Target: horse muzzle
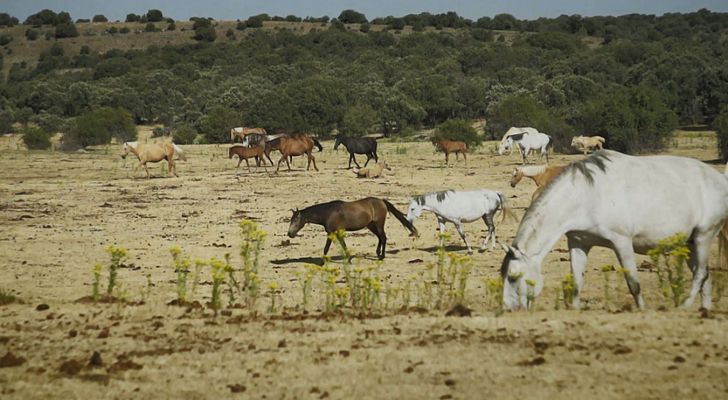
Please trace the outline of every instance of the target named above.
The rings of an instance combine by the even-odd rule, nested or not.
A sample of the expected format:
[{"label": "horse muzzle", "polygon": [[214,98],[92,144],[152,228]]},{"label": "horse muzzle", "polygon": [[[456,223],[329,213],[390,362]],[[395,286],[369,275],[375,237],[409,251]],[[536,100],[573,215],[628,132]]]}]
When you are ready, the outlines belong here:
[{"label": "horse muzzle", "polygon": [[296,236],[296,232],[289,231],[288,234],[288,235],[290,238],[294,238]]},{"label": "horse muzzle", "polygon": [[516,187],[516,183],[512,182],[511,181],[510,185],[513,189],[514,188]]}]

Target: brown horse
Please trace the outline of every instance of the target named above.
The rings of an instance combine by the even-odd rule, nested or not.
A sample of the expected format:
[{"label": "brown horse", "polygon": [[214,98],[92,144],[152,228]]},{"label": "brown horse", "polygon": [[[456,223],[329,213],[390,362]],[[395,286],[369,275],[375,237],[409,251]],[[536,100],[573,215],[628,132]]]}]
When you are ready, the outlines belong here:
[{"label": "brown horse", "polygon": [[435,147],[435,151],[440,150],[444,152],[446,157],[446,165],[449,161],[449,153],[456,153],[456,160],[459,159],[459,154],[462,154],[467,165],[466,151],[467,153],[467,146],[465,142],[459,141],[455,141],[443,139],[441,140],[433,139],[432,142]]},{"label": "brown horse", "polygon": [[246,135],[254,133],[265,135],[267,134],[266,129],[258,127],[254,128],[246,127],[235,127],[237,128],[232,128],[230,132],[231,142],[234,142],[234,140],[237,136],[242,141]]},{"label": "brown horse", "polygon": [[256,162],[256,167],[259,168],[262,161],[262,163],[266,172],[267,172],[267,167],[265,161],[263,157],[265,153],[265,147],[262,145],[257,145],[252,147],[248,147],[238,144],[229,147],[229,156],[230,160],[235,154],[239,157],[239,161],[236,167],[236,170],[240,165],[243,160],[244,160],[248,169],[248,172],[251,172],[249,164],[248,159],[255,158]]},{"label": "brown horse", "polygon": [[312,154],[313,147],[316,146],[321,151],[324,149],[316,139],[312,138],[307,135],[298,133],[280,137],[279,151],[282,155],[277,165],[276,173],[279,171],[280,165],[285,159],[289,171],[291,170],[290,166],[289,157],[294,156],[306,155],[308,159],[307,170],[308,171],[312,162],[316,171],[318,171],[315,161],[315,158]]},{"label": "brown horse", "polygon": [[143,166],[149,180],[150,176],[146,163],[149,162],[158,162],[164,160],[168,161],[169,171],[177,177],[174,158],[175,151],[181,160],[186,161],[185,155],[181,148],[173,143],[164,143],[140,144],[137,142],[124,142],[123,147],[124,153],[120,156],[125,159],[130,152],[135,155],[139,161],[138,167]]},{"label": "brown horse", "polygon": [[[324,250],[324,256],[328,253],[331,244],[331,240],[328,235],[342,229],[346,231],[356,231],[367,228],[378,237],[378,242],[376,252],[379,259],[384,259],[387,239],[384,228],[387,212],[392,213],[410,232],[412,236],[419,236],[416,228],[407,220],[405,215],[397,209],[387,200],[372,197],[368,197],[357,201],[347,202],[338,200],[311,206],[301,210],[292,210],[293,212],[288,232],[288,236],[292,238],[308,223],[323,225],[327,234],[327,238]],[[345,248],[347,247],[342,238],[341,244]]]},{"label": "brown horse", "polygon": [[553,166],[541,165],[539,166],[528,166],[515,168],[512,173],[512,177],[510,183],[511,187],[515,187],[518,182],[525,176],[531,178],[535,183],[537,187],[532,196],[532,201],[536,199],[549,183],[552,181],[561,173],[565,166]]}]

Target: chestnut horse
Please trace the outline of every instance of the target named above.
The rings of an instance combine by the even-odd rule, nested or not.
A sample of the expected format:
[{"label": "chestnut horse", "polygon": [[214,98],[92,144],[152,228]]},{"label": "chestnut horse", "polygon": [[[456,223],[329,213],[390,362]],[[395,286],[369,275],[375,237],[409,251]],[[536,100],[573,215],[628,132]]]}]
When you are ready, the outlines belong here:
[{"label": "chestnut horse", "polygon": [[537,188],[532,195],[532,201],[536,199],[549,183],[555,179],[562,171],[567,166],[556,166],[541,165],[537,166],[532,166],[518,167],[513,170],[510,183],[511,187],[515,187],[520,180],[524,177],[529,177],[536,183]]},{"label": "chestnut horse", "polygon": [[306,155],[308,159],[307,170],[308,171],[312,162],[316,171],[318,171],[315,161],[315,158],[312,154],[313,147],[316,146],[321,152],[323,148],[317,140],[305,134],[298,133],[280,137],[279,151],[282,155],[277,165],[276,173],[278,173],[281,164],[285,159],[289,171],[291,171],[289,159],[290,156],[295,156]]},{"label": "chestnut horse", "polygon": [[459,159],[459,154],[462,154],[467,165],[467,160],[466,156],[467,146],[465,142],[459,141],[455,141],[443,139],[441,140],[433,139],[432,142],[435,147],[435,151],[440,150],[444,152],[446,157],[446,165],[449,161],[449,153],[456,153],[456,160]]},{"label": "chestnut horse", "polygon": [[240,165],[243,160],[244,160],[248,169],[248,172],[251,172],[249,164],[248,159],[255,158],[256,162],[256,167],[259,168],[262,161],[262,163],[267,173],[267,167],[263,156],[265,153],[265,145],[262,144],[249,147],[239,144],[234,144],[229,149],[229,156],[230,160],[235,154],[239,157],[239,161],[236,167],[236,170]]},{"label": "chestnut horse", "polygon": [[237,128],[232,128],[230,132],[231,142],[234,142],[235,137],[239,137],[242,141],[246,135],[255,133],[264,135],[268,134],[264,128],[256,127],[257,128],[244,127],[235,127]]},{"label": "chestnut horse", "polygon": [[[356,231],[367,228],[378,237],[376,253],[379,259],[384,259],[387,239],[384,228],[387,212],[391,213],[399,220],[401,224],[409,230],[412,236],[418,236],[417,230],[396,207],[387,200],[372,197],[368,197],[357,201],[347,202],[338,200],[314,205],[301,210],[292,210],[293,212],[288,232],[288,236],[292,238],[308,223],[322,225],[328,235],[324,249],[324,256],[328,253],[332,241],[329,235],[341,229],[348,231]],[[346,250],[346,244],[342,238],[341,243]]]},{"label": "chestnut horse", "polygon": [[158,162],[164,160],[168,161],[169,172],[178,177],[175,166],[174,155],[177,154],[181,160],[186,161],[186,156],[180,147],[173,143],[163,143],[141,144],[137,142],[123,142],[123,149],[124,153],[121,156],[124,160],[129,153],[135,154],[139,161],[137,168],[140,166],[144,167],[148,180],[150,177],[146,162]]}]

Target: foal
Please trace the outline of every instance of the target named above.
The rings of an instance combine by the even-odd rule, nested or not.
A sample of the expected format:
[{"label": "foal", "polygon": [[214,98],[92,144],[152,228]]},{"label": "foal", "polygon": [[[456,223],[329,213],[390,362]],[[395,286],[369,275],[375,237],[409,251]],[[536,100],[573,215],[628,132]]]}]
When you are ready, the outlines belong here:
[{"label": "foal", "polygon": [[455,153],[457,161],[459,158],[459,154],[462,154],[467,165],[467,159],[466,154],[467,150],[467,146],[464,142],[460,141],[453,141],[444,139],[440,140],[433,139],[432,142],[435,147],[435,150],[441,150],[445,153],[446,161],[447,165],[449,161],[449,153]]},{"label": "foal", "polygon": [[511,187],[515,187],[520,180],[525,176],[531,178],[536,184],[537,188],[532,195],[532,201],[536,199],[549,183],[555,179],[562,171],[567,166],[555,166],[542,165],[538,166],[532,166],[518,167],[513,170],[510,183]]},{"label": "foal", "polygon": [[248,172],[251,172],[248,160],[250,158],[256,158],[256,167],[259,168],[261,163],[262,163],[266,172],[267,172],[267,169],[265,161],[262,157],[263,157],[265,148],[264,145],[256,145],[252,147],[247,147],[243,145],[236,144],[229,148],[229,156],[230,160],[235,154],[239,157],[239,161],[236,167],[236,170],[240,165],[243,160],[244,160],[248,169]]}]

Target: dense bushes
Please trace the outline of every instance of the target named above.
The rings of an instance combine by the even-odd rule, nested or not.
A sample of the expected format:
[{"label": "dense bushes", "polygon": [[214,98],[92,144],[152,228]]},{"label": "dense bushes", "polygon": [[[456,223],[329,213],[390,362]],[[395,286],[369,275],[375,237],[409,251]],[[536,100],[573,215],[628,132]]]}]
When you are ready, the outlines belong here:
[{"label": "dense bushes", "polygon": [[137,131],[130,114],[127,110],[103,107],[80,116],[74,120],[63,138],[63,145],[64,149],[72,149],[85,147],[91,145],[109,144],[113,136],[119,141],[134,141],[137,137]]},{"label": "dense bushes", "polygon": [[188,125],[181,125],[176,128],[173,133],[173,142],[179,144],[193,144],[197,135],[197,131],[192,127]]},{"label": "dense bushes", "polygon": [[47,132],[39,128],[32,127],[26,126],[23,131],[22,139],[27,148],[33,150],[43,150],[51,148],[51,143],[50,139],[51,135]]}]

